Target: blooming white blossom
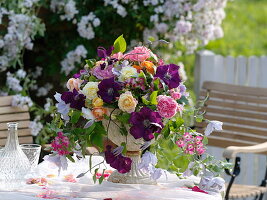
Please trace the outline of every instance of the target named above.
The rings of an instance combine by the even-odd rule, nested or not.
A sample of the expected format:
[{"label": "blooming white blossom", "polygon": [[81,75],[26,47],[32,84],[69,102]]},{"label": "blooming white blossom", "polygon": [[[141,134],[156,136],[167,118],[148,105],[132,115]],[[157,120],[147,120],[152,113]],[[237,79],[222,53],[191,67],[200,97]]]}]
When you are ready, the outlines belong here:
[{"label": "blooming white blossom", "polygon": [[93,31],[93,26],[96,27],[98,27],[99,26],[101,22],[99,18],[97,18],[93,12],[90,12],[87,16],[83,16],[78,24],[78,29],[77,29],[80,36],[89,40],[94,38],[95,36],[94,29]]},{"label": "blooming white blossom", "polygon": [[34,119],[34,121],[31,121],[29,125],[29,127],[31,130],[31,135],[33,136],[37,136],[42,129],[43,128],[43,124],[37,119]]},{"label": "blooming white blossom", "polygon": [[30,8],[40,0],[25,0],[21,2],[21,5],[27,8]]},{"label": "blooming white blossom", "polygon": [[[60,17],[61,20],[65,20],[65,19],[69,21],[73,19],[75,15],[79,13],[79,11],[77,10],[75,1],[71,0],[66,0],[68,1],[62,0],[51,0],[50,7],[50,8],[53,12],[61,14]],[[62,14],[63,13],[65,14]]]},{"label": "blooming white blossom", "polygon": [[37,91],[36,96],[40,97],[43,96],[47,96],[48,92],[53,88],[53,85],[50,83],[46,83],[43,87],[37,88]]},{"label": "blooming white blossom", "polygon": [[[41,26],[40,21],[38,21],[36,16],[29,16],[25,14],[15,14],[13,11],[1,13],[3,10],[3,9],[0,10],[0,22],[1,20],[1,16],[6,15],[7,15],[9,21],[6,34],[2,36],[1,42],[2,50],[2,54],[0,57],[0,71],[4,70],[11,65],[11,63],[18,60],[20,56],[22,49],[25,48],[31,50],[33,47],[32,38],[36,35],[37,31],[42,29],[42,24]],[[37,28],[38,25],[38,29]]]},{"label": "blooming white blossom", "polygon": [[23,96],[20,94],[16,95],[14,95],[12,99],[11,105],[13,106],[20,107],[22,108],[26,106],[30,107],[33,106],[33,103],[30,97],[27,96]]},{"label": "blooming white blossom", "polygon": [[33,74],[31,74],[34,79],[35,77],[35,79],[42,75],[42,72],[43,68],[39,66],[36,66],[36,68],[34,72],[31,73]]},{"label": "blooming white blossom", "polygon": [[65,75],[69,75],[71,71],[75,68],[75,64],[77,63],[77,64],[81,63],[81,59],[84,58],[86,58],[87,52],[87,51],[83,45],[78,45],[75,50],[68,52],[66,58],[62,61],[61,62],[61,72],[65,74]]},{"label": "blooming white blossom", "polygon": [[23,69],[19,69],[16,73],[16,75],[17,77],[22,79],[26,77],[26,73]]},{"label": "blooming white blossom", "polygon": [[44,106],[44,110],[48,112],[49,111],[51,106],[52,106],[52,102],[51,104],[52,100],[51,98],[46,98],[46,102]]},{"label": "blooming white blossom", "polygon": [[14,75],[9,72],[7,74],[6,84],[8,88],[16,92],[19,92],[23,90],[22,86],[20,84],[20,80],[17,79]]},{"label": "blooming white blossom", "polygon": [[209,136],[214,130],[221,131],[222,129],[223,122],[217,121],[210,121],[209,124],[208,124],[206,129],[204,133],[205,133],[206,136]]},{"label": "blooming white blossom", "polygon": [[[118,14],[123,17],[126,17],[127,13],[126,9],[121,4],[120,5],[118,0],[104,0],[104,4],[105,6],[110,5],[115,9],[116,9],[117,13]],[[128,3],[131,1],[124,1],[124,3]]]}]

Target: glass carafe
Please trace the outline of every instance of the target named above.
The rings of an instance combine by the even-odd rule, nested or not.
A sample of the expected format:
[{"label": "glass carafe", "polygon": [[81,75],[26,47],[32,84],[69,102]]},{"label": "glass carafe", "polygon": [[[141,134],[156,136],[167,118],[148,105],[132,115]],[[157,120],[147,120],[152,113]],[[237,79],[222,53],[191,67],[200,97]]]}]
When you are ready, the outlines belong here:
[{"label": "glass carafe", "polygon": [[11,123],[7,123],[8,131],[8,135],[6,143],[4,148],[1,154],[0,155],[0,186],[7,185],[12,182],[17,182],[17,183],[23,180],[25,176],[30,169],[30,163],[27,157],[21,149],[19,145],[18,135],[17,131],[18,123],[12,122]]}]

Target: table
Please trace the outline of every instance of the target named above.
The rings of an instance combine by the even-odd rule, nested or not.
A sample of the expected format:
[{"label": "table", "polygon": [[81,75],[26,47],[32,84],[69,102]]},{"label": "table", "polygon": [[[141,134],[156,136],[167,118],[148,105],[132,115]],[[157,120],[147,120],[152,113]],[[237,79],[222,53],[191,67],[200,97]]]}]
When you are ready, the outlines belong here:
[{"label": "table", "polygon": [[[195,192],[183,186],[190,185],[200,180],[196,177],[190,177],[187,179],[180,180],[174,175],[168,173],[167,181],[165,177],[161,177],[158,182],[158,185],[121,184],[117,184],[105,181],[101,185],[97,184],[93,184],[92,175],[89,173],[80,179],[76,179],[77,183],[70,182],[66,182],[66,175],[72,174],[75,178],[79,174],[88,170],[88,158],[78,161],[78,163],[69,163],[69,167],[67,171],[63,171],[60,175],[52,178],[47,178],[49,185],[41,186],[34,184],[30,185],[24,183],[12,192],[5,191],[0,189],[0,200],[39,200],[44,198],[36,197],[45,193],[50,194],[57,199],[66,200],[101,200],[105,199],[120,200],[138,200],[136,199],[145,200],[222,200],[221,194],[209,192],[209,194],[199,193],[201,192]],[[46,177],[50,174],[57,174],[57,168],[46,162],[42,162],[34,173],[34,177]],[[99,156],[94,156],[93,164],[103,160],[103,158]],[[32,174],[27,177],[33,176]]]}]

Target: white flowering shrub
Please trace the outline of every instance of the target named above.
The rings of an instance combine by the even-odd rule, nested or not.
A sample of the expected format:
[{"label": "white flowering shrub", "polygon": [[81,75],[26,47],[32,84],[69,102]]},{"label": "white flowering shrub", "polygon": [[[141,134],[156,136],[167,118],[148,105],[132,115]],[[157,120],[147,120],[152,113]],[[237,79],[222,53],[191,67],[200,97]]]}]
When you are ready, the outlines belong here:
[{"label": "white flowering shrub", "polygon": [[102,44],[106,48],[119,35],[124,34],[125,39],[133,46],[139,42],[150,43],[154,40],[153,46],[159,40],[164,39],[172,44],[177,43],[185,47],[187,53],[193,53],[198,47],[223,36],[221,24],[225,16],[224,9],[228,0],[85,0],[5,0],[0,3],[0,95],[14,95],[14,105],[19,106],[27,105],[31,107],[33,121],[31,126],[33,130],[33,135],[41,134],[37,142],[48,142],[49,134],[44,124],[54,108],[53,102],[46,102],[46,97],[52,97],[55,90],[59,91],[65,86],[66,76],[72,75],[84,63],[85,57],[96,57],[95,50],[98,44]]}]

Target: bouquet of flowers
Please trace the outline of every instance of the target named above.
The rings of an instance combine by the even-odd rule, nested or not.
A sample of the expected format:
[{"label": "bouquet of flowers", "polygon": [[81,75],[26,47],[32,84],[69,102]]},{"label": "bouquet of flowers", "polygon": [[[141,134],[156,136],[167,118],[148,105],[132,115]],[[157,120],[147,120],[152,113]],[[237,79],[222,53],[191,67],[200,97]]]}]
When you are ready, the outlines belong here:
[{"label": "bouquet of flowers", "polygon": [[[167,139],[173,143],[181,154],[191,156],[187,161],[193,161],[191,157],[197,158],[205,152],[206,136],[196,132],[185,125],[183,115],[188,111],[187,107],[193,109],[188,104],[188,94],[179,74],[179,66],[172,64],[166,64],[146,46],[139,46],[126,53],[126,41],[121,35],[110,48],[98,47],[97,54],[100,60],[88,59],[83,70],[76,74],[68,80],[67,85],[68,91],[55,95],[57,111],[54,122],[51,126],[58,134],[52,143],[53,154],[49,159],[57,162],[60,167],[65,168],[67,159],[74,161],[71,153],[75,153],[79,156],[85,156],[87,146],[96,146],[100,152],[105,151],[105,161],[116,169],[118,174],[129,174],[132,168],[143,169],[156,179],[163,172],[156,168],[157,158],[150,152],[145,153],[141,161],[135,161],[136,152],[143,151],[152,144],[156,153],[159,141]],[[209,133],[214,129],[221,129],[221,123],[209,123]],[[108,139],[117,145],[107,145]],[[196,117],[201,118],[201,114]]]}]

